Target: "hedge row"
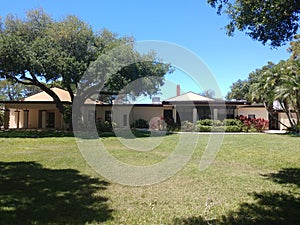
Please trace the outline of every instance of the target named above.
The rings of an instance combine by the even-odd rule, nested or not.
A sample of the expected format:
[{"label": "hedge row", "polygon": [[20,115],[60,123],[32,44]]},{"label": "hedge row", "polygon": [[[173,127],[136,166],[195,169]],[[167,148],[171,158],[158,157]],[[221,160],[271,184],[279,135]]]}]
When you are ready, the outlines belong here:
[{"label": "hedge row", "polygon": [[247,132],[252,131],[261,132],[266,129],[267,129],[268,125],[268,121],[260,118],[256,119],[249,119],[245,117],[241,117],[243,118],[233,119],[226,119],[222,121],[219,120],[205,119],[197,121],[196,124],[194,124],[188,121],[184,121],[181,125],[181,131],[186,131],[207,132]]}]

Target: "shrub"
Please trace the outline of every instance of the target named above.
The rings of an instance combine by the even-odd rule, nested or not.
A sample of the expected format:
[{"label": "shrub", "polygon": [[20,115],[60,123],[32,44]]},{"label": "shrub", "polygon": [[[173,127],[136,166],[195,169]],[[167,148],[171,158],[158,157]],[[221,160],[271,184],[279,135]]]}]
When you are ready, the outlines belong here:
[{"label": "shrub", "polygon": [[256,130],[256,131],[261,132],[267,129],[269,124],[269,122],[268,121],[263,119],[264,118],[259,118],[257,119],[252,119],[252,121],[253,125]]},{"label": "shrub", "polygon": [[172,132],[172,131],[176,132],[181,130],[181,125],[177,123],[175,123],[171,125],[167,125],[167,130]]},{"label": "shrub", "polygon": [[112,124],[108,121],[106,121],[102,122],[97,123],[97,125],[96,125],[98,133],[101,132],[110,132],[114,129],[113,128]]},{"label": "shrub", "polygon": [[194,124],[193,123],[188,121],[184,121],[183,123],[182,121],[181,127],[181,131],[189,132],[194,131]]},{"label": "shrub", "polygon": [[300,123],[299,125],[295,125],[287,128],[287,131],[290,133],[294,133],[299,134],[300,132]]},{"label": "shrub", "polygon": [[135,121],[131,126],[131,128],[142,128],[149,129],[149,125],[148,121],[147,121],[143,119],[137,119],[139,120],[135,120]]},{"label": "shrub", "polygon": [[229,126],[238,126],[242,127],[243,126],[243,122],[242,124],[241,120],[237,119],[226,119],[223,121],[224,125]]},{"label": "shrub", "polygon": [[225,124],[221,121],[219,120],[205,119],[201,119],[203,120],[198,120],[196,124],[198,125],[209,126],[222,126]]},{"label": "shrub", "polygon": [[203,120],[198,120],[196,124],[202,126],[212,126],[212,120],[210,119],[201,119]]},{"label": "shrub", "polygon": [[222,121],[218,120],[212,120],[212,125],[215,126],[223,126],[224,124]]},{"label": "shrub", "polygon": [[230,126],[226,126],[226,130],[224,131],[229,132],[241,132],[243,128],[243,126],[232,125]]},{"label": "shrub", "polygon": [[203,120],[201,120],[197,121],[196,125],[195,130],[199,132],[239,132],[243,131],[244,123],[237,119],[226,119],[222,121],[218,120],[206,119]]},{"label": "shrub", "polygon": [[225,126],[212,126],[211,129],[212,132],[225,132],[226,129]]},{"label": "shrub", "polygon": [[262,131],[267,129],[269,124],[269,121],[262,118],[250,118],[241,115],[240,117],[239,115],[239,119],[244,125],[243,131],[247,132],[250,131],[262,132]]},{"label": "shrub", "polygon": [[196,131],[201,132],[211,132],[212,126],[202,125],[197,124],[196,127]]}]

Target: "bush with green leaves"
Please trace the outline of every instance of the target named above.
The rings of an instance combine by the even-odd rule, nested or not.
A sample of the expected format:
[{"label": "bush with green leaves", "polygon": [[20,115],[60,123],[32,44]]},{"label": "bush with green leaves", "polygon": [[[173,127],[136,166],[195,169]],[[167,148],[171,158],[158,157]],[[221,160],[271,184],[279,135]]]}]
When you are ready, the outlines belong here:
[{"label": "bush with green leaves", "polygon": [[113,127],[112,123],[109,122],[109,121],[106,121],[102,122],[98,122],[96,125],[96,126],[98,133],[105,132],[111,132],[113,131]]},{"label": "bush with green leaves", "polygon": [[240,120],[236,119],[226,119],[222,121],[218,120],[207,119],[203,119],[196,122],[195,129],[196,131],[201,132],[242,132],[243,130],[244,125]]},{"label": "bush with green leaves", "polygon": [[200,132],[211,132],[212,126],[202,125],[197,124],[195,128],[195,131]]},{"label": "bush with green leaves", "polygon": [[196,125],[203,126],[212,126],[213,122],[213,120],[211,119],[201,119],[203,120],[198,120],[196,123]]},{"label": "bush with green leaves", "polygon": [[137,119],[137,121],[136,119],[132,125],[131,123],[131,128],[140,128],[149,129],[149,124],[147,120],[143,119]]},{"label": "bush with green leaves", "polygon": [[236,119],[224,119],[223,123],[224,123],[225,126],[243,126],[243,124],[240,120]]},{"label": "bush with green leaves", "polygon": [[243,130],[243,126],[233,125],[229,125],[231,126],[226,126],[225,131],[226,132],[242,132]]},{"label": "bush with green leaves", "polygon": [[187,121],[183,121],[181,125],[181,131],[187,132],[191,132],[194,131],[194,124],[191,122]]}]

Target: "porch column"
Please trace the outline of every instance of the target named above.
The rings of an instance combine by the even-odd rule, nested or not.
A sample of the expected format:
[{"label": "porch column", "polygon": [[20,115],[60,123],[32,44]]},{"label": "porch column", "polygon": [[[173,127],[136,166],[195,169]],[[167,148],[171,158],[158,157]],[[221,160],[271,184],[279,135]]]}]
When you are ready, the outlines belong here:
[{"label": "porch column", "polygon": [[195,108],[193,108],[193,123],[196,123],[197,119],[198,121],[198,116],[197,109]]},{"label": "porch column", "polygon": [[216,109],[213,109],[213,119],[216,120],[218,119],[218,109],[214,108]]},{"label": "porch column", "polygon": [[24,112],[23,117],[24,115],[23,124],[23,128],[27,129],[28,127],[29,114],[29,110],[25,109],[27,110],[23,110],[23,114]]},{"label": "porch column", "polygon": [[4,114],[4,129],[9,129],[10,114],[10,110],[9,109],[5,109]]},{"label": "porch column", "polygon": [[46,118],[47,112],[48,111],[44,110],[42,112],[42,129],[46,129]]},{"label": "porch column", "polygon": [[16,125],[17,127],[15,128],[19,129],[20,125],[19,126],[20,120],[20,112],[21,111],[17,110],[16,109],[15,114]]},{"label": "porch column", "polygon": [[177,123],[177,115],[176,106],[174,106],[173,109],[172,113],[173,111],[173,117],[174,123]]}]

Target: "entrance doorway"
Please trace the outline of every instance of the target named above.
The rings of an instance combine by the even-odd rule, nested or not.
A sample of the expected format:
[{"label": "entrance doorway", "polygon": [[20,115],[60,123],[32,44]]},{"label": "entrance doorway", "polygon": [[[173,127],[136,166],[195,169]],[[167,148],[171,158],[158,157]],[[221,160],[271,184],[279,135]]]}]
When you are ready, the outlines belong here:
[{"label": "entrance doorway", "polygon": [[47,121],[46,119],[47,123],[47,128],[55,128],[55,112],[48,112],[47,115]]}]

